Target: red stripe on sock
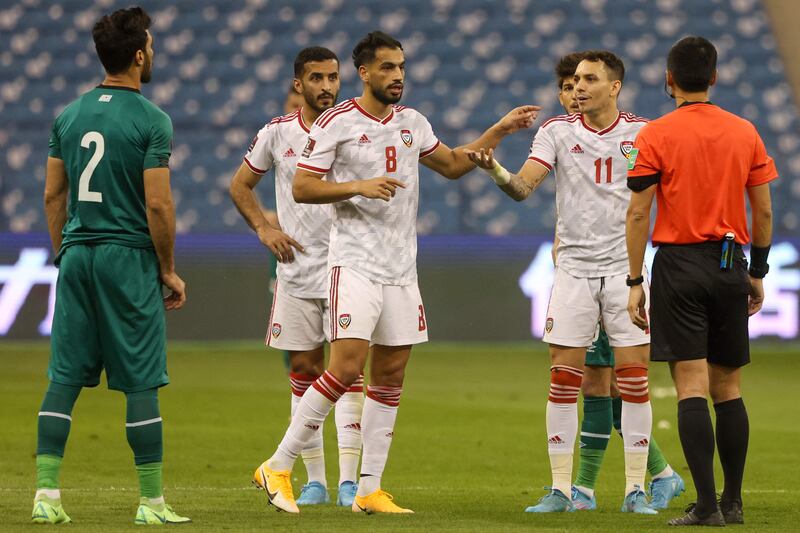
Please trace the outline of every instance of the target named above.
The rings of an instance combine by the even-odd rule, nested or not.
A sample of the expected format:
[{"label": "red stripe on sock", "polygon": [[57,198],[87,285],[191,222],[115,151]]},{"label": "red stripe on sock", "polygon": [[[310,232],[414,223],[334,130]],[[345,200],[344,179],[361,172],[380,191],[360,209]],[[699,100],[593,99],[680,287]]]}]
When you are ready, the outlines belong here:
[{"label": "red stripe on sock", "polygon": [[291,389],[293,394],[301,398],[306,391],[320,376],[318,375],[312,375],[296,373],[290,373],[289,378]]},{"label": "red stripe on sock", "polygon": [[554,403],[577,403],[577,401],[582,381],[583,371],[579,369],[563,365],[555,365],[551,367],[551,382],[548,400]]},{"label": "red stripe on sock", "polygon": [[377,386],[367,385],[367,397],[375,401],[385,405],[395,407],[399,406],[400,397],[402,392],[402,387],[395,387]]},{"label": "red stripe on sock", "polygon": [[617,384],[620,391],[620,395],[623,401],[634,403],[645,403],[649,401],[648,369],[646,365],[636,364],[631,364],[618,367],[615,370],[617,378]]},{"label": "red stripe on sock", "polygon": [[337,378],[327,371],[322,376],[313,383],[313,387],[331,401],[335,403],[347,389]]},{"label": "red stripe on sock", "polygon": [[360,375],[352,385],[348,388],[347,392],[356,393],[363,393],[364,389],[364,384],[363,375]]}]

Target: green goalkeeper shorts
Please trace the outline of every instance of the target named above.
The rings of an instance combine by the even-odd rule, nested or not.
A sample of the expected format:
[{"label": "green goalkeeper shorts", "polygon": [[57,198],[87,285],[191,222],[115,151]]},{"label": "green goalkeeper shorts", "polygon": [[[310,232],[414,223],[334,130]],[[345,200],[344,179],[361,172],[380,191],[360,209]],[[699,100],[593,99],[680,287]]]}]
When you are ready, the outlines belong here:
[{"label": "green goalkeeper shorts", "polygon": [[613,350],[610,346],[608,336],[600,326],[597,338],[587,350],[585,362],[586,366],[615,367],[615,362]]},{"label": "green goalkeeper shorts", "polygon": [[51,339],[51,354],[48,376],[51,381],[67,385],[92,387],[98,385],[101,372],[105,369],[109,388],[126,392],[134,392],[167,385],[165,313],[162,298],[158,259],[154,251],[106,243],[90,245],[73,245],[64,250],[61,258],[56,291],[56,300]]}]

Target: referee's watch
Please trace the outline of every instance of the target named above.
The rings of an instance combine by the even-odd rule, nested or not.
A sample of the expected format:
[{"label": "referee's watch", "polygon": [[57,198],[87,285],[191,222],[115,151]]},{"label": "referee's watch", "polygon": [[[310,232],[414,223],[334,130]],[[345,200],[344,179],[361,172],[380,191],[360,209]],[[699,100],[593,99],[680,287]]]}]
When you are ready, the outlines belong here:
[{"label": "referee's watch", "polygon": [[644,280],[644,276],[640,275],[639,277],[631,279],[629,275],[627,276],[626,277],[626,285],[630,287],[638,286],[638,285],[642,284]]}]

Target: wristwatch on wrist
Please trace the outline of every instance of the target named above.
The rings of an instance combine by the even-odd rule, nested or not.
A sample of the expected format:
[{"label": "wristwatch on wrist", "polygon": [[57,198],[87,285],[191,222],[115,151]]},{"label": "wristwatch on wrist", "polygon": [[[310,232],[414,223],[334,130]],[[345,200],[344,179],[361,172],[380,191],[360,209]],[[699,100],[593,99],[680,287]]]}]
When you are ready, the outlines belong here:
[{"label": "wristwatch on wrist", "polygon": [[642,284],[644,280],[644,276],[642,275],[636,278],[631,279],[629,275],[627,276],[626,277],[626,285],[630,287],[633,287]]}]

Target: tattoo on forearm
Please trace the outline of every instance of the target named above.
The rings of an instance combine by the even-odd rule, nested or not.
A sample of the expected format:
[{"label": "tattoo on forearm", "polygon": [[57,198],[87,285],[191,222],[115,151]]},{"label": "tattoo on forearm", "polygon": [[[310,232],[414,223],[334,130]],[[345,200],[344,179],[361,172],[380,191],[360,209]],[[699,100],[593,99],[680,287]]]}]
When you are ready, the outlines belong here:
[{"label": "tattoo on forearm", "polygon": [[521,201],[527,198],[530,194],[543,181],[540,179],[532,183],[529,183],[518,175],[513,174],[509,183],[500,187],[508,196],[517,201]]}]

